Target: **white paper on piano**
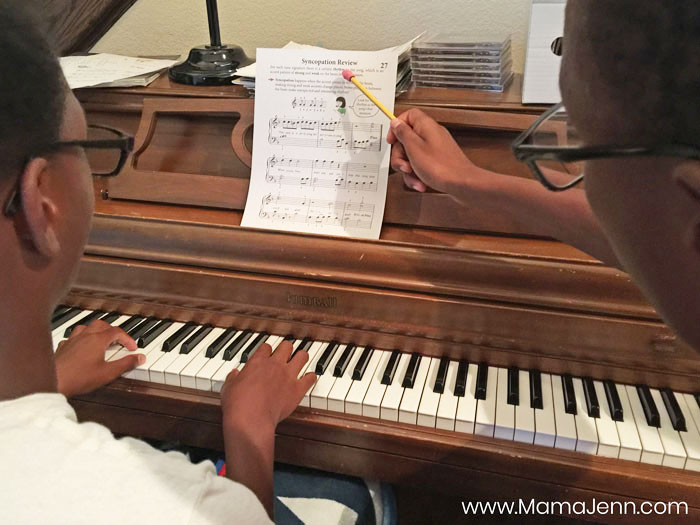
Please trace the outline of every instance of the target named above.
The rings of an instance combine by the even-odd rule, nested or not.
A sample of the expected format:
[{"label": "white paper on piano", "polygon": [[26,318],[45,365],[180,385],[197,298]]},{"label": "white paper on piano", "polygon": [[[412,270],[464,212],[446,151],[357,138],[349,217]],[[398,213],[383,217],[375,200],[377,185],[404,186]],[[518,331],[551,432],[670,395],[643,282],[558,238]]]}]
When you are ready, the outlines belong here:
[{"label": "white paper on piano", "polygon": [[534,103],[559,103],[561,99],[558,83],[561,58],[552,51],[552,44],[555,39],[563,35],[564,22],[565,0],[533,0],[529,31],[523,82],[522,100],[523,104]]},{"label": "white paper on piano", "polygon": [[368,89],[392,111],[394,103],[397,61],[396,52],[341,51],[298,49],[257,49],[257,87],[251,181],[241,226],[321,234],[379,239],[385,204],[390,150],[385,140],[389,121],[353,84],[342,79],[342,70],[351,69]]},{"label": "white paper on piano", "polygon": [[74,89],[93,86],[99,86],[116,81],[121,81],[120,86],[129,85],[127,80],[133,78],[133,85],[145,85],[140,77],[151,73],[155,73],[174,64],[177,60],[155,59],[132,57],[102,53],[88,56],[72,56],[60,58],[60,64],[70,88]]}]

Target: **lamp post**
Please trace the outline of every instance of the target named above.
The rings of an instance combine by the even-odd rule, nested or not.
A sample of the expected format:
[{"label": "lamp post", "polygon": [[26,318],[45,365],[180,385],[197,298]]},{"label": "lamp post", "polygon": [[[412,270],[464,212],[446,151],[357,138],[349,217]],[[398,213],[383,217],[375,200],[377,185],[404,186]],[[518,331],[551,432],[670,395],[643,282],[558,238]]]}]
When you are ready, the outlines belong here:
[{"label": "lamp post", "polygon": [[221,44],[217,0],[206,0],[210,40],[211,44],[192,48],[186,60],[173,66],[169,70],[169,78],[175,82],[193,85],[219,85],[230,84],[238,68],[249,64],[253,61],[248,58],[241,46]]}]

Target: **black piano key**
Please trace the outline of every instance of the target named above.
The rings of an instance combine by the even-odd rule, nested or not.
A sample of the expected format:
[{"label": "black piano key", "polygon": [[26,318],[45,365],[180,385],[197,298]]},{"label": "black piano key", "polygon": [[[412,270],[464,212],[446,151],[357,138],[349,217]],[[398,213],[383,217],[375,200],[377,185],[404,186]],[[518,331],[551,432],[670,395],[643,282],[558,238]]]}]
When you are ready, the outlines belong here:
[{"label": "black piano key", "polygon": [[300,341],[299,345],[295,348],[290,356],[290,361],[296,354],[296,353],[302,350],[308,352],[310,348],[314,342],[310,337],[305,337]]},{"label": "black piano key", "polygon": [[507,403],[511,405],[518,406],[519,404],[519,369],[516,367],[509,367],[508,372],[507,397]]},{"label": "black piano key", "polygon": [[177,331],[167,339],[163,342],[162,351],[169,352],[177,346],[197,328],[196,324],[192,322],[189,322],[184,325]]},{"label": "black piano key", "polygon": [[582,381],[585,400],[589,417],[596,418],[600,418],[600,407],[599,402],[593,381],[590,377],[582,378]]},{"label": "black piano key", "polygon": [[100,318],[102,319],[101,320],[109,324],[111,324],[121,317],[121,314],[117,312],[111,312]]},{"label": "black piano key", "polygon": [[[231,360],[244,348],[254,333],[250,330],[244,330],[236,337],[224,348],[222,358],[227,361]],[[256,340],[260,338],[264,341],[269,335],[265,332],[259,334]],[[243,354],[241,357],[241,362],[246,362],[251,353],[248,353],[245,357],[245,361],[243,361]]]},{"label": "black piano key", "polygon": [[561,379],[564,399],[565,411],[567,414],[577,415],[577,410],[575,392],[573,384],[572,376],[569,374],[562,374]]},{"label": "black piano key", "polygon": [[370,346],[366,346],[363,351],[353,371],[352,380],[361,380],[367,368],[368,364],[373,352],[373,348]]},{"label": "black piano key", "polygon": [[296,337],[291,334],[288,334],[288,335],[284,337],[282,342],[287,341],[289,341],[293,343],[296,339]]},{"label": "black piano key", "polygon": [[52,313],[51,320],[52,323],[61,316],[63,315],[72,309],[72,307],[65,305],[58,305]]},{"label": "black piano key", "polygon": [[96,310],[88,315],[82,318],[65,329],[64,333],[64,337],[69,337],[70,335],[77,326],[86,326],[95,320],[100,318],[105,315],[105,312],[101,310]]},{"label": "black piano key", "polygon": [[213,327],[210,325],[203,325],[193,334],[181,345],[180,354],[187,354],[194,348],[212,331]]},{"label": "black piano key", "polygon": [[660,417],[656,406],[648,386],[644,385],[637,385],[636,388],[648,425],[653,427],[660,428]]},{"label": "black piano key", "polygon": [[146,332],[137,340],[137,346],[140,348],[144,348],[149,345],[159,336],[172,325],[173,321],[167,319],[161,321]]},{"label": "black piano key", "polygon": [[356,346],[353,344],[347,344],[344,350],[339,359],[336,363],[333,373],[334,377],[341,377],[343,376],[348,365],[353,356]]},{"label": "black piano key", "polygon": [[134,340],[136,340],[149,331],[153,327],[161,321],[153,317],[149,317],[139,324],[127,332]]},{"label": "black piano key", "polygon": [[340,344],[335,341],[331,341],[326,348],[317,362],[315,372],[318,375],[323,375],[331,361]]},{"label": "black piano key", "polygon": [[666,388],[660,391],[664,404],[671,421],[674,430],[681,432],[687,432],[686,421],[684,416],[673,393],[670,389]]},{"label": "black piano key", "polygon": [[605,380],[603,384],[605,391],[607,400],[610,410],[611,416],[614,421],[624,421],[624,416],[623,409],[616,386],[612,380]]},{"label": "black piano key", "polygon": [[[257,350],[261,345],[265,343],[270,336],[268,332],[260,332],[246,347],[244,344],[244,349],[243,353],[241,357],[241,362],[247,362],[250,358]],[[242,360],[245,359],[245,361]]]},{"label": "black piano key", "polygon": [[435,383],[433,388],[433,392],[442,394],[444,391],[446,379],[447,372],[449,364],[449,358],[445,356],[441,357],[439,365]]},{"label": "black piano key", "polygon": [[[205,356],[208,358],[213,358],[224,348],[235,335],[239,331],[235,328],[231,327],[228,328],[215,339],[209,346],[206,351]],[[246,332],[250,332],[249,330]]]},{"label": "black piano key", "polygon": [[697,404],[698,404],[698,407],[700,407],[700,393],[695,393],[694,396],[695,399]]},{"label": "black piano key", "polygon": [[84,311],[79,308],[72,308],[67,311],[61,315],[52,320],[51,325],[51,329],[52,331],[69,321]]},{"label": "black piano key", "polygon": [[417,374],[418,368],[420,364],[421,359],[421,355],[414,352],[411,356],[406,372],[402,381],[402,387],[407,388],[413,388]]},{"label": "black piano key", "polygon": [[488,365],[485,363],[481,363],[478,365],[477,378],[475,392],[475,398],[478,400],[485,400],[487,391],[488,381]]},{"label": "black piano key", "polygon": [[469,365],[468,361],[464,360],[460,360],[459,362],[454,392],[456,396],[460,397],[464,397],[466,393],[466,383]]},{"label": "black piano key", "polygon": [[541,374],[539,370],[533,369],[529,369],[530,389],[530,404],[531,408],[536,409],[543,409],[543,399],[541,379]]},{"label": "black piano key", "polygon": [[129,331],[140,323],[145,319],[143,316],[133,315],[118,325],[121,329],[128,333]]},{"label": "black piano key", "polygon": [[401,353],[399,350],[393,350],[388,361],[386,366],[382,374],[381,383],[385,385],[391,385],[396,371]]},{"label": "black piano key", "polygon": [[[231,359],[235,356],[238,351],[235,344],[238,344],[243,351],[241,355],[241,363],[246,363],[248,360],[260,346],[266,341],[269,336],[268,332],[261,332],[253,338],[253,332],[246,330],[233,342],[229,346],[232,352]],[[223,357],[226,358],[226,353]],[[247,334],[246,332],[251,332]]]}]

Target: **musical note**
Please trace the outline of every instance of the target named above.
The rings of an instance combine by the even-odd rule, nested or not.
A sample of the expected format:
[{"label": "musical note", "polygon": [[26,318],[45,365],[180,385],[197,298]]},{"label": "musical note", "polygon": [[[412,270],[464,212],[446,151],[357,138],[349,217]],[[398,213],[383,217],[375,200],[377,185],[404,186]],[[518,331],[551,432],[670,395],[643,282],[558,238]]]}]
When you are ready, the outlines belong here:
[{"label": "musical note", "polygon": [[346,189],[356,191],[376,191],[378,182],[379,166],[375,164],[347,162],[341,162],[323,159],[301,159],[289,157],[278,157],[274,155],[268,159],[265,181],[287,186],[309,186],[313,188],[327,188]]},{"label": "musical note", "polygon": [[270,129],[268,137],[268,142],[273,145],[296,147],[306,147],[372,151],[381,152],[383,141],[383,128],[381,124],[373,123],[356,123],[337,120],[321,120],[284,117],[274,116],[270,121]]}]

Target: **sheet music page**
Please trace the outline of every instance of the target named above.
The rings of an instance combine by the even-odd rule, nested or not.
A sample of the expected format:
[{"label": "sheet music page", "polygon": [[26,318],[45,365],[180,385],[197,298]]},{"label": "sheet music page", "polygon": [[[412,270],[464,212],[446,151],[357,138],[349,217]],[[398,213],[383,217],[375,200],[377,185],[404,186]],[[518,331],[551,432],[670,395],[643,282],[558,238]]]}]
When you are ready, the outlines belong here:
[{"label": "sheet music page", "polygon": [[378,52],[282,49],[257,49],[254,142],[250,187],[241,226],[270,229],[378,239],[383,219],[391,147],[385,141],[390,120],[353,84],[343,79],[342,70],[349,69],[386,106],[393,112],[397,65],[396,53],[389,51]]}]

